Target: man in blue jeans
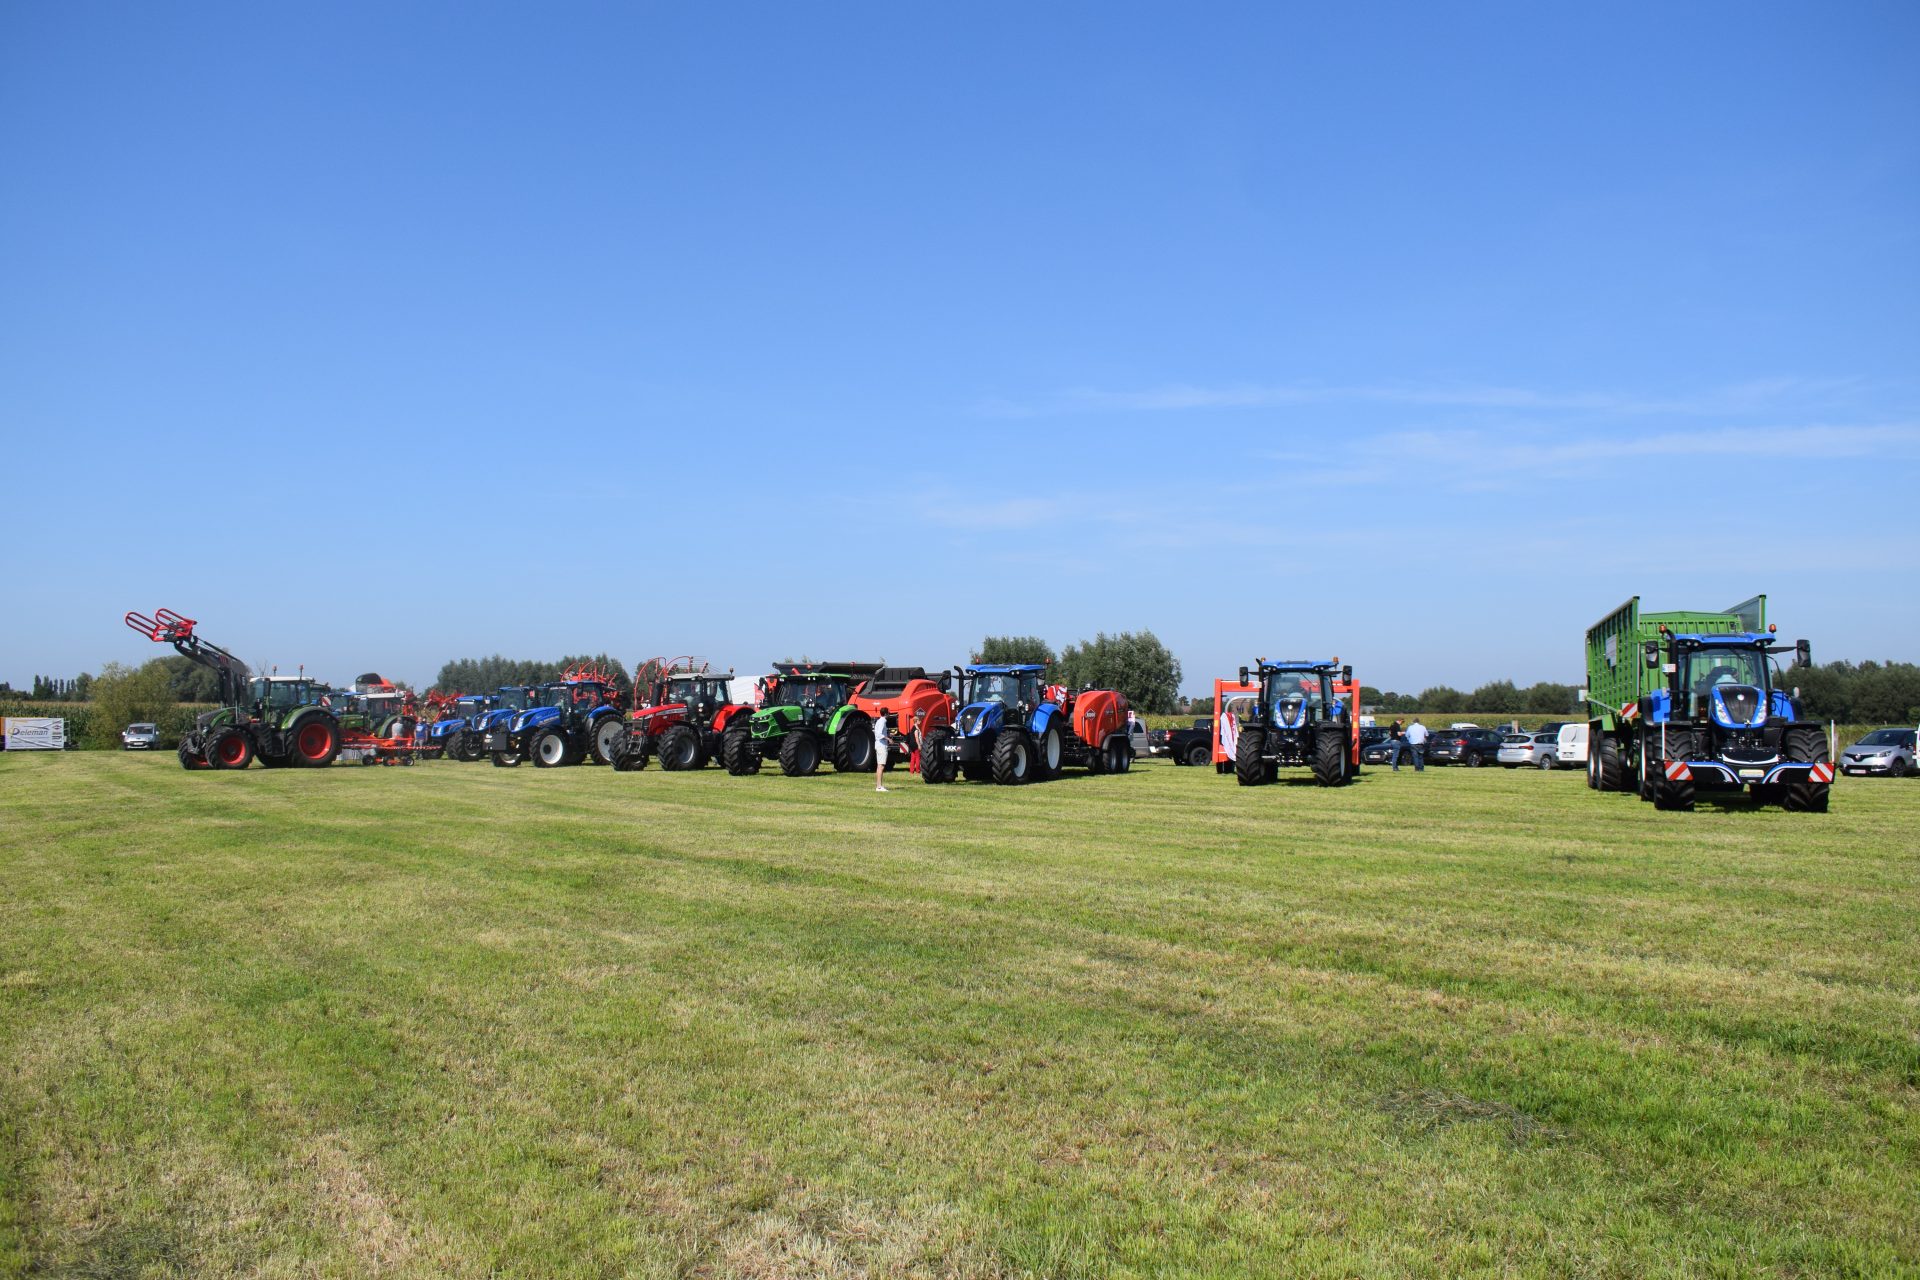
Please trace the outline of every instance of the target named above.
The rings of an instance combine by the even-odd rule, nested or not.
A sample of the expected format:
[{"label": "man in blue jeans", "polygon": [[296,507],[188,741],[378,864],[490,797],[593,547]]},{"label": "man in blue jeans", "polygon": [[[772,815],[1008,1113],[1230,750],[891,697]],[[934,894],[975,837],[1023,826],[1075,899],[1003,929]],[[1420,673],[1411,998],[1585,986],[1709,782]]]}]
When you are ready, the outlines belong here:
[{"label": "man in blue jeans", "polygon": [[[1430,732],[1416,717],[1407,728],[1404,740],[1404,747],[1411,752],[1415,771],[1424,771],[1424,748]],[[1400,764],[1400,758],[1402,743],[1396,742],[1392,771],[1398,771]]]}]

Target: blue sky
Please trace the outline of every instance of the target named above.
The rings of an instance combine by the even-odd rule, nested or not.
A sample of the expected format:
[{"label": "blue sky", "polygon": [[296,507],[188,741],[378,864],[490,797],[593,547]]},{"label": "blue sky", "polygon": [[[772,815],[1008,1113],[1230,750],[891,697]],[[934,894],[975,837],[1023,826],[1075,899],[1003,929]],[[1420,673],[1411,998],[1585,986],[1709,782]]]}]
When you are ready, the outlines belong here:
[{"label": "blue sky", "polygon": [[1256,655],[1339,655],[1383,688],[1577,677],[1583,627],[1632,593],[1653,607],[1714,608],[1765,590],[1781,628],[1828,657],[1917,659],[1920,444],[1920,8],[1911,5],[1463,6],[494,6],[13,5],[0,12],[0,432],[12,481],[0,679],[151,657],[118,616],[168,605],[246,656],[346,679],[367,668],[423,683],[455,655],[698,652],[746,669],[800,653],[947,664],[988,632],[1075,638],[1150,626],[1177,652],[1193,690]]}]

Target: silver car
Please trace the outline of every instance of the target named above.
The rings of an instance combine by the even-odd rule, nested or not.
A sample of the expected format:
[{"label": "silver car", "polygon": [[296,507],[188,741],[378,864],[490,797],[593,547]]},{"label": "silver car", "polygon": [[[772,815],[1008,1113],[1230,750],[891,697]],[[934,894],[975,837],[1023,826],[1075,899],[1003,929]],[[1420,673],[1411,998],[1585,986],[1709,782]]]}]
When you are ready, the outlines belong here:
[{"label": "silver car", "polygon": [[1870,733],[1841,753],[1840,763],[1843,772],[1850,775],[1882,773],[1895,777],[1902,777],[1914,772],[1916,765],[1916,731],[1912,729],[1884,728]]},{"label": "silver car", "polygon": [[122,732],[121,737],[124,750],[142,749],[149,750],[156,749],[160,743],[156,725],[151,723],[134,723],[128,725]]},{"label": "silver car", "polygon": [[1503,767],[1512,768],[1531,766],[1543,769],[1554,769],[1558,764],[1558,731],[1531,733],[1514,733],[1503,738],[1497,753],[1497,760]]}]

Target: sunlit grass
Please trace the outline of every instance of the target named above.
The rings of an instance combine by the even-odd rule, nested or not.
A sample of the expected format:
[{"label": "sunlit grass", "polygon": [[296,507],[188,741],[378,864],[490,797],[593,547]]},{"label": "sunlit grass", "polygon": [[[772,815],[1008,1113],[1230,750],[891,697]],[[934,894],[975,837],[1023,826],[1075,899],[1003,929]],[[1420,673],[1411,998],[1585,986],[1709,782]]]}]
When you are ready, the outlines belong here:
[{"label": "sunlit grass", "polygon": [[943,1276],[1887,1274],[1920,1265],[1919,782],[1846,781],[1825,817],[1715,808],[1674,815],[1537,771],[1371,772],[1350,789],[1240,788],[1211,772],[1162,765],[1018,790],[825,776],[806,780],[465,766],[186,775],[169,758],[90,753],[0,760],[0,1273],[75,1275]]}]

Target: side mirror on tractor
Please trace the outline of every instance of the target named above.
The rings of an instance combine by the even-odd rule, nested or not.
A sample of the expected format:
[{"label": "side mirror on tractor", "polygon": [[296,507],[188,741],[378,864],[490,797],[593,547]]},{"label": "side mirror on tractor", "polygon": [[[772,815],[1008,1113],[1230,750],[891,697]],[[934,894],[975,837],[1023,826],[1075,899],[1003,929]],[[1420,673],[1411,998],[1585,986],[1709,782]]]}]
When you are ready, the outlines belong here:
[{"label": "side mirror on tractor", "polygon": [[1245,685],[1248,681],[1248,668],[1243,665],[1238,670],[1238,681],[1241,685]]},{"label": "side mirror on tractor", "polygon": [[1660,664],[1659,645],[1657,641],[1648,640],[1643,646],[1643,658],[1645,666],[1650,669],[1657,668]]},{"label": "side mirror on tractor", "polygon": [[1342,682],[1346,684],[1351,684],[1353,671],[1352,667],[1349,663],[1341,668]]},{"label": "side mirror on tractor", "polygon": [[1795,666],[1809,669],[1812,665],[1810,642],[1803,638],[1795,643]]}]

